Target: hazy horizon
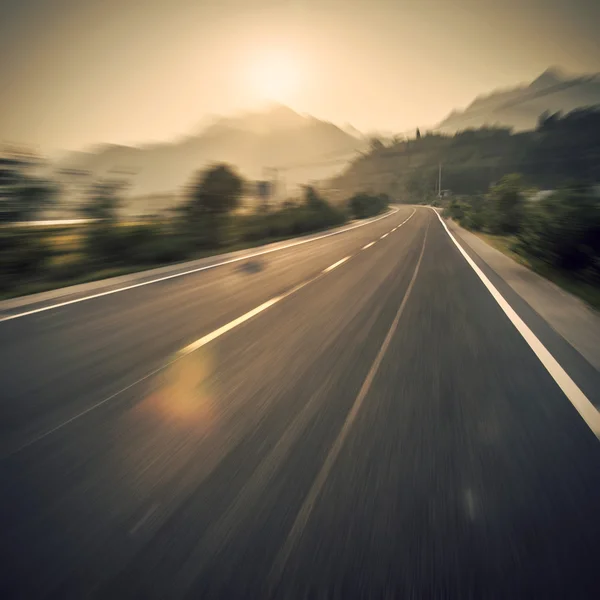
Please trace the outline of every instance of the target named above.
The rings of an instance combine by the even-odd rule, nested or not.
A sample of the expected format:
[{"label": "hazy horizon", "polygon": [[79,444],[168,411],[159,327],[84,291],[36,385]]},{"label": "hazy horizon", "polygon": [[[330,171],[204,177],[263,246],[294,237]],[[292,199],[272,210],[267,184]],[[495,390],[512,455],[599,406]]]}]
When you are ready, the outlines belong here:
[{"label": "hazy horizon", "polygon": [[45,153],[84,148],[97,143],[142,144],[171,140],[194,131],[211,116],[252,110],[269,102],[283,103],[296,111],[341,125],[350,124],[361,131],[403,131],[416,126],[429,126],[443,119],[451,110],[466,107],[476,96],[531,80],[552,65],[574,74],[600,71],[600,43],[594,25],[600,21],[600,3],[590,0],[532,0],[526,3],[508,0],[500,6],[488,0],[464,0],[450,4],[444,0],[349,0],[291,1],[275,0],[165,1],[106,0],[102,2],[65,0],[0,0],[0,75],[5,83],[0,90],[0,141],[33,145]]}]

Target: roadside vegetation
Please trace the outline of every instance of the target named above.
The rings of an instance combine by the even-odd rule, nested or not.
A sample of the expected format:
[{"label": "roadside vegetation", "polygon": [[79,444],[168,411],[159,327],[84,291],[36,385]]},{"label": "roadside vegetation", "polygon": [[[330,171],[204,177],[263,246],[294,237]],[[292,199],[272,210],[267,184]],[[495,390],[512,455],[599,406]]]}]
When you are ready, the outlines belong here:
[{"label": "roadside vegetation", "polygon": [[381,213],[389,206],[390,200],[388,195],[384,193],[377,195],[372,195],[364,193],[357,193],[349,201],[349,208],[352,215],[358,219],[371,217]]},{"label": "roadside vegetation", "polygon": [[453,198],[445,208],[444,215],[455,219],[460,225],[477,233],[492,245],[582,298],[596,308],[600,308],[600,198],[594,187],[586,184],[568,184],[548,194],[538,198],[526,187],[522,176],[514,174],[504,177],[485,194]]},{"label": "roadside vegetation", "polygon": [[21,227],[18,222],[35,219],[56,201],[59,191],[53,184],[31,174],[35,167],[31,157],[3,157],[0,163],[0,296],[5,298],[102,278],[257,245],[341,225],[350,219],[370,217],[387,210],[388,198],[363,194],[341,206],[333,206],[312,187],[306,186],[301,197],[275,208],[262,205],[249,212],[239,210],[244,181],[230,165],[218,164],[196,174],[185,191],[185,199],[175,211],[134,223],[121,217],[126,188],[122,181],[95,181],[85,192],[80,215],[90,220],[88,224],[75,226]]},{"label": "roadside vegetation", "polygon": [[369,152],[356,159],[344,172],[330,182],[331,188],[349,196],[367,187],[375,194],[388,194],[398,202],[445,207],[445,213],[501,250],[596,307],[600,307],[600,107],[579,108],[566,114],[548,112],[540,114],[535,130],[517,132],[505,127],[485,127],[469,129],[452,134],[418,131],[409,138],[395,138],[386,142],[372,141]]}]

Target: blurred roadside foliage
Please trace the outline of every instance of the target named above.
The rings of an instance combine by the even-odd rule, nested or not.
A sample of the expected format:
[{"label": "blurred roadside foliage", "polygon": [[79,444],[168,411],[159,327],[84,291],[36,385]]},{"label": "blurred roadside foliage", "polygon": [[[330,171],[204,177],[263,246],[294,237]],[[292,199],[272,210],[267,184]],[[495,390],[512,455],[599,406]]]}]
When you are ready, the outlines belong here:
[{"label": "blurred roadside foliage", "polygon": [[504,177],[484,195],[464,196],[451,199],[444,211],[445,216],[451,217],[467,229],[495,236],[503,236],[509,241],[508,248],[513,252],[525,258],[529,264],[547,276],[557,275],[561,281],[578,281],[600,290],[600,195],[598,187],[586,183],[570,182],[559,188],[541,196],[533,193],[524,185],[522,176],[512,174]]}]

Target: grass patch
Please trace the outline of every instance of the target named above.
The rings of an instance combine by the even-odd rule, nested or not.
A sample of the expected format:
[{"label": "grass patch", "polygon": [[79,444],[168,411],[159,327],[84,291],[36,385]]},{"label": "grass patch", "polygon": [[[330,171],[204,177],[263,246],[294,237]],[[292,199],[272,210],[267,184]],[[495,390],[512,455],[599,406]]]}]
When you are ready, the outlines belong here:
[{"label": "grass patch", "polygon": [[522,255],[513,250],[514,244],[517,239],[512,236],[507,236],[495,235],[479,232],[472,232],[478,237],[516,262],[528,268],[557,285],[562,289],[578,297],[591,307],[596,310],[600,311],[600,290],[597,286],[577,278],[572,277],[567,273],[554,269],[545,263]]},{"label": "grass patch", "polygon": [[475,235],[487,243],[512,259],[516,262],[528,268],[533,269],[532,263],[529,259],[513,250],[516,239],[514,236],[509,236],[495,235],[478,231],[470,231]]}]

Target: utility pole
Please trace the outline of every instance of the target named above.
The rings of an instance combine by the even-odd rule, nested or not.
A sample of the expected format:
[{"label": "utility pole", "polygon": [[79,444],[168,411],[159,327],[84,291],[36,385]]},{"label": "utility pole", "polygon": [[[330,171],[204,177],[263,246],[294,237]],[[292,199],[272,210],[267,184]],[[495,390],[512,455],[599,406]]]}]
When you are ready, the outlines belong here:
[{"label": "utility pole", "polygon": [[441,198],[442,194],[441,190],[442,172],[442,168],[441,161],[438,166],[438,198]]},{"label": "utility pole", "polygon": [[269,210],[270,202],[272,194],[272,186],[270,180],[270,173],[272,169],[268,167],[263,167],[263,179],[260,186],[259,191],[260,196],[262,201],[262,210],[266,212]]},{"label": "utility pole", "polygon": [[285,173],[285,169],[281,169],[281,178],[280,182],[281,194],[281,199],[280,204],[286,201],[287,192],[286,187]]}]

